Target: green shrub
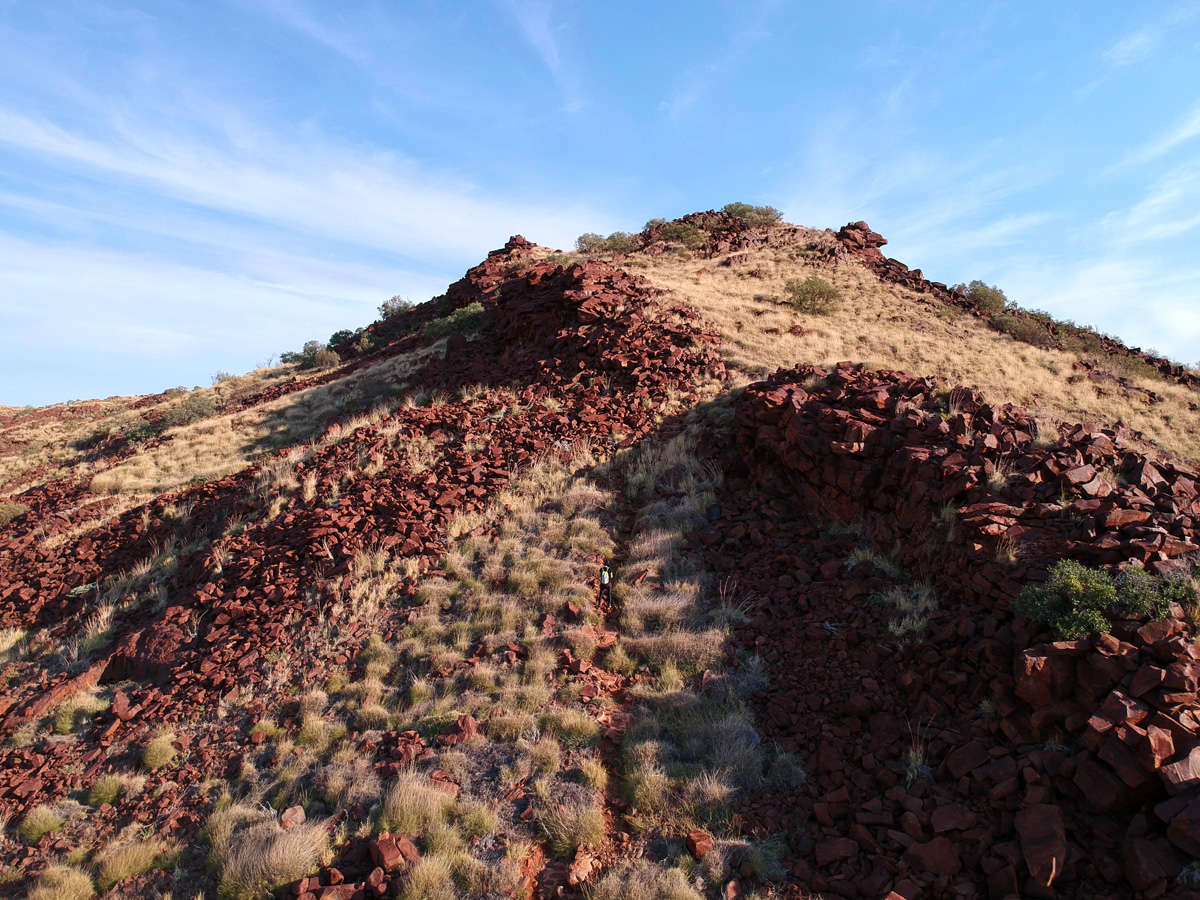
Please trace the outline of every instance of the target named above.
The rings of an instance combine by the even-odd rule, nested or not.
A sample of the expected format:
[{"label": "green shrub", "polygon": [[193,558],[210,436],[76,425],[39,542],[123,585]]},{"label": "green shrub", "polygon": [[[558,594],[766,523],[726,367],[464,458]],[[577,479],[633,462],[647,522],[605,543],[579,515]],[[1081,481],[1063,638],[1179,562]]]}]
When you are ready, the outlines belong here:
[{"label": "green shrub", "polygon": [[341,360],[339,354],[335,351],[329,348],[322,348],[316,352],[313,359],[313,363],[316,368],[323,369],[333,368],[340,364]]},{"label": "green shrub", "polygon": [[355,332],[349,329],[342,329],[333,333],[329,339],[328,344],[331,347],[355,337]]},{"label": "green shrub", "polygon": [[28,505],[13,501],[0,501],[0,527],[5,526],[29,510]]},{"label": "green shrub", "polygon": [[1063,349],[1082,355],[1097,356],[1104,356],[1105,352],[1100,334],[1088,326],[1080,326],[1071,321],[1058,322],[1058,336]]},{"label": "green shrub", "polygon": [[605,240],[603,236],[597,233],[584,233],[577,238],[575,244],[577,251],[585,253],[597,253],[602,252],[605,248]]},{"label": "green shrub", "polygon": [[423,328],[422,335],[426,343],[433,343],[452,334],[457,332],[469,334],[479,331],[487,324],[487,314],[483,307],[478,301],[465,307],[456,310],[448,316],[428,322]]},{"label": "green shrub", "polygon": [[626,254],[632,252],[638,248],[638,242],[635,236],[625,232],[618,231],[610,234],[605,240],[605,249],[610,253],[617,253]]},{"label": "green shrub", "polygon": [[380,319],[389,319],[404,313],[413,308],[414,304],[410,300],[406,299],[399,295],[396,295],[391,298],[380,305],[379,310]]},{"label": "green shrub", "polygon": [[1054,346],[1054,341],[1048,330],[1034,319],[1007,313],[1001,313],[992,317],[990,321],[993,328],[1018,340],[1036,347],[1046,349]]},{"label": "green shrub", "polygon": [[172,744],[176,739],[176,734],[169,732],[165,732],[158,735],[148,742],[143,753],[143,763],[147,769],[151,770],[169,765],[174,762],[177,752]]},{"label": "green shrub", "polygon": [[780,223],[783,214],[772,206],[756,206],[739,202],[724,205],[723,211],[731,215],[741,218],[751,227],[768,227]]},{"label": "green shrub", "polygon": [[825,279],[814,275],[804,279],[789,279],[785,285],[786,301],[802,312],[813,315],[828,315],[836,311],[840,304],[840,290]]},{"label": "green shrub", "polygon": [[665,241],[682,244],[686,248],[692,250],[701,249],[707,242],[707,235],[701,229],[689,224],[680,222],[665,224],[660,233]]},{"label": "green shrub", "polygon": [[200,420],[215,415],[217,411],[211,399],[204,395],[193,393],[166,413],[161,422],[161,426],[165,429],[183,426]]},{"label": "green shrub", "polygon": [[1151,380],[1163,380],[1164,376],[1156,368],[1133,353],[1116,353],[1100,358],[1101,364],[1113,374],[1126,377],[1136,377]]},{"label": "green shrub", "polygon": [[1052,569],[1048,581],[1043,585],[1026,587],[1014,602],[1014,609],[1018,614],[1051,627],[1061,640],[1076,640],[1094,634],[1109,633],[1109,622],[1104,613],[1118,603],[1118,590],[1107,572],[1090,569],[1075,560],[1060,560]]},{"label": "green shrub", "polygon": [[144,420],[140,420],[125,429],[124,436],[127,442],[131,444],[139,444],[144,443],[158,434],[160,430],[158,426],[153,423]]},{"label": "green shrub", "polygon": [[648,231],[656,227],[666,225],[669,221],[664,218],[653,218],[648,220],[643,229],[643,232]]},{"label": "green shrub", "polygon": [[114,774],[109,774],[98,779],[88,792],[88,804],[95,807],[105,803],[112,804],[120,794],[124,784],[121,776]]},{"label": "green shrub", "polygon": [[963,292],[967,298],[976,308],[994,315],[1001,313],[1008,307],[1008,301],[1003,291],[995,285],[989,286],[980,280],[974,280],[967,284],[955,285],[954,288]]}]

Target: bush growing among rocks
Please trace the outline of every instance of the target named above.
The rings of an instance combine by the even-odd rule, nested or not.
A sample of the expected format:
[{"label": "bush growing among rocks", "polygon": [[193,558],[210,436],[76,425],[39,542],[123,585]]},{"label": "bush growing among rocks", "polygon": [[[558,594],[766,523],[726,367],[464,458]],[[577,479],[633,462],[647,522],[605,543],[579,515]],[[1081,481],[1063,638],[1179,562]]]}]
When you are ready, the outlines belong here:
[{"label": "bush growing among rocks", "polygon": [[723,211],[731,215],[741,218],[751,227],[768,227],[779,223],[782,219],[782,213],[770,205],[756,206],[741,202],[735,202],[724,205]]},{"label": "bush growing among rocks", "polygon": [[664,225],[660,233],[665,241],[683,244],[686,249],[695,250],[702,248],[707,242],[707,236],[705,232],[693,225],[681,223],[669,223]]},{"label": "bush growing among rocks", "polygon": [[976,308],[994,315],[1002,313],[1008,305],[1007,297],[1001,289],[994,285],[990,286],[978,279],[965,284],[958,284],[953,288],[963,292],[967,298]]},{"label": "bush growing among rocks", "polygon": [[1034,318],[1007,313],[1002,313],[993,316],[990,321],[994,329],[1010,336],[1016,340],[1044,349],[1052,347],[1054,342],[1050,332]]},{"label": "bush growing among rocks", "polygon": [[216,414],[217,410],[211,399],[202,394],[192,393],[179,404],[168,411],[161,421],[161,428],[166,429],[187,425]]},{"label": "bush growing among rocks", "polygon": [[1163,582],[1146,572],[1140,564],[1128,564],[1115,578],[1103,570],[1091,569],[1074,560],[1060,560],[1051,570],[1049,580],[1043,585],[1027,586],[1014,603],[1014,610],[1027,618],[1050,626],[1061,640],[1075,640],[1094,634],[1106,634],[1110,631],[1109,615],[1131,618],[1163,618],[1172,602],[1187,604],[1194,601],[1191,584],[1183,582]]},{"label": "bush growing among rocks", "polygon": [[176,739],[176,734],[165,732],[153,738],[146,746],[143,753],[143,763],[147,769],[154,769],[169,765],[175,760],[176,752],[173,743]]},{"label": "bush growing among rocks", "polygon": [[402,314],[413,308],[414,304],[409,300],[399,295],[395,295],[379,306],[379,314],[381,319],[388,319]]},{"label": "bush growing among rocks", "polygon": [[467,306],[456,310],[448,316],[428,322],[422,329],[422,335],[426,343],[433,343],[454,333],[470,334],[479,331],[487,324],[487,315],[483,306],[478,301]]},{"label": "bush growing among rocks", "polygon": [[87,900],[95,895],[95,890],[92,880],[86,873],[72,866],[59,864],[52,864],[43,872],[36,885],[29,889],[28,900]]},{"label": "bush growing among rocks", "polygon": [[616,231],[605,237],[596,233],[585,233],[576,238],[576,249],[580,252],[592,254],[609,253],[630,253],[638,247],[636,236],[620,231]]}]

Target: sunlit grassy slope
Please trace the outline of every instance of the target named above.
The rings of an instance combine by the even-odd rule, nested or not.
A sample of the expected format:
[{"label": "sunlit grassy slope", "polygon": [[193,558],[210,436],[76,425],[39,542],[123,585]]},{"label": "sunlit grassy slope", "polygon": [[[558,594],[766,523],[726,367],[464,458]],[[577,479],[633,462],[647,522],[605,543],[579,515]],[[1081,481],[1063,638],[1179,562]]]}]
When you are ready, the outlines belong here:
[{"label": "sunlit grassy slope", "polygon": [[[624,264],[699,309],[722,332],[727,360],[751,378],[801,363],[825,365],[848,360],[879,368],[905,370],[979,388],[995,404],[1009,402],[1030,408],[1037,417],[1050,421],[1094,422],[1108,425],[1125,424],[1165,451],[1192,460],[1200,459],[1200,392],[1164,380],[1132,378],[1133,391],[1114,381],[1092,382],[1070,352],[1039,349],[989,329],[984,323],[934,299],[881,282],[873,273],[855,263],[818,268],[801,248],[787,247],[737,255],[731,266],[721,266],[722,259],[702,260],[668,253],[658,257],[635,255]],[[841,309],[829,316],[803,315],[782,302],[786,280],[818,274],[842,289]]]}]

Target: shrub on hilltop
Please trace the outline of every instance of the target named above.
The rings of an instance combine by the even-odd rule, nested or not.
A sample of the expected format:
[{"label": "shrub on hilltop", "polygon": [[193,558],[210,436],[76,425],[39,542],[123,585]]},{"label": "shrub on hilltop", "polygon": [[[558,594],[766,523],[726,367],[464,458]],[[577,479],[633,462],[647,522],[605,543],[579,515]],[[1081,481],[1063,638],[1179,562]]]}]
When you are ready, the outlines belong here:
[{"label": "shrub on hilltop", "polygon": [[665,223],[659,232],[665,241],[682,244],[686,249],[695,250],[702,248],[707,242],[708,238],[705,232],[693,225],[681,222]]},{"label": "shrub on hilltop", "polygon": [[592,254],[609,253],[629,253],[638,248],[637,237],[627,232],[615,231],[606,238],[596,233],[585,233],[576,238],[576,249],[580,252]]},{"label": "shrub on hilltop", "polygon": [[1021,311],[1020,314],[1005,312],[991,317],[990,324],[994,329],[1015,339],[1039,348],[1048,349],[1055,346],[1053,336],[1037,315],[1026,311]]},{"label": "shrub on hilltop", "polygon": [[379,306],[379,314],[381,319],[389,319],[402,314],[414,308],[414,304],[409,300],[399,295],[395,295]]},{"label": "shrub on hilltop", "polygon": [[319,369],[326,369],[335,367],[341,363],[339,353],[327,347],[319,350],[314,354],[314,366]]},{"label": "shrub on hilltop", "polygon": [[757,228],[768,227],[778,224],[782,219],[782,213],[774,207],[768,205],[762,206],[756,206],[741,202],[735,202],[724,205],[723,211],[744,220],[748,226]]},{"label": "shrub on hilltop", "polygon": [[785,301],[800,311],[812,315],[830,315],[838,309],[841,297],[839,289],[824,278],[814,275],[804,279],[789,279],[785,285]]}]

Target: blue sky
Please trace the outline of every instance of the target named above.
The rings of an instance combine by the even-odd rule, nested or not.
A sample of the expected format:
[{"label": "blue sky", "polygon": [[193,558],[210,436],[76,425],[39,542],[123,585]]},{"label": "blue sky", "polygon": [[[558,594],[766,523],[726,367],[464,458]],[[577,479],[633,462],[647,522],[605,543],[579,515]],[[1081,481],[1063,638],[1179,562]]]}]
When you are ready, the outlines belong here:
[{"label": "blue sky", "polygon": [[582,231],[638,230],[646,220],[743,201],[776,205],[794,223],[831,228],[862,218],[890,239],[888,253],[946,283],[982,277],[1022,304],[1093,325],[1192,364],[1200,353],[1200,2],[1049,4],[1038,2],[625,2],[621,0],[338,0],[151,0],[123,2],[0,0],[0,403],[16,406],[206,384],[215,371],[243,372],[308,339],[371,322],[378,304],[395,294],[426,300],[514,233],[564,248]]}]

